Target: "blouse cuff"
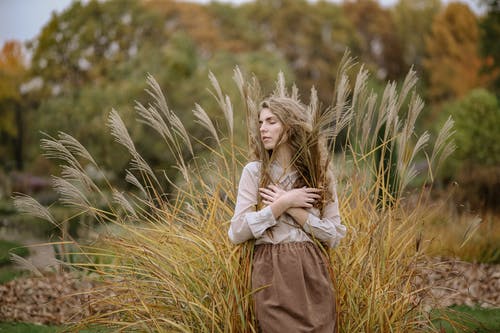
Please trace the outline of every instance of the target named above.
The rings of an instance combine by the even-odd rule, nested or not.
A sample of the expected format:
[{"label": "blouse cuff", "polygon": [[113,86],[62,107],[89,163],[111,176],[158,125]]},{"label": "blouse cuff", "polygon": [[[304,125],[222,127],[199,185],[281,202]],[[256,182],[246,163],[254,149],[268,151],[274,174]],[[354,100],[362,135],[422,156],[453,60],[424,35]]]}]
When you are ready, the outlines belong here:
[{"label": "blouse cuff", "polygon": [[311,213],[309,213],[307,218],[303,226],[304,231],[305,231],[310,234],[314,234],[313,226],[318,224],[318,219],[320,222],[320,219]]},{"label": "blouse cuff", "polygon": [[308,217],[303,226],[304,231],[322,241],[326,241],[331,248],[336,247],[336,234],[333,227],[328,224],[324,223],[324,221],[313,214],[309,213]]},{"label": "blouse cuff", "polygon": [[252,233],[255,238],[259,238],[265,231],[267,229],[277,224],[277,222],[273,214],[270,206],[266,206],[266,207],[259,211],[255,212],[250,212],[245,215],[249,227]]}]

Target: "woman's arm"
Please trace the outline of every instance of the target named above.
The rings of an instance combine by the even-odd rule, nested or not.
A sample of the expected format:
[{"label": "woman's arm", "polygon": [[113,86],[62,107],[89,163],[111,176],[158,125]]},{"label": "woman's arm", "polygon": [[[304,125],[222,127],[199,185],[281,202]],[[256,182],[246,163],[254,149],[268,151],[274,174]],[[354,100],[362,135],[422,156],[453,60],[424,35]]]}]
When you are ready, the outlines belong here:
[{"label": "woman's arm", "polygon": [[253,238],[259,238],[267,228],[274,226],[277,222],[273,214],[272,208],[268,206],[259,211],[256,210],[260,172],[258,162],[251,162],[244,167],[241,177],[238,188],[237,200],[233,217],[232,216],[230,227],[228,231],[228,236],[232,243],[237,244],[241,243]]},{"label": "woman's arm", "polygon": [[338,206],[338,202],[336,192],[333,192],[333,199],[325,207],[323,211],[323,215],[321,218],[311,213],[304,209],[298,208],[291,208],[286,211],[296,222],[300,224],[307,233],[320,240],[328,243],[331,248],[336,247],[341,239],[345,237],[346,231],[346,227],[342,225]]},{"label": "woman's arm", "polygon": [[[332,182],[331,186],[332,199],[324,208],[322,218],[316,216],[305,209],[312,207],[311,203],[314,196],[313,194],[316,189],[309,188],[299,189],[294,189],[288,192],[281,189],[276,186],[272,185],[265,189],[260,189],[261,194],[265,199],[264,203],[269,204],[273,204],[285,197],[289,196],[293,193],[303,197],[308,197],[306,200],[307,204],[300,206],[293,206],[285,210],[296,222],[302,226],[305,231],[314,237],[320,240],[328,243],[330,247],[335,247],[341,239],[345,236],[346,230],[345,226],[341,224],[337,195],[334,183]],[[303,191],[309,191],[308,193]]]},{"label": "woman's arm", "polygon": [[[263,203],[271,207],[273,214],[276,218],[280,216],[285,212],[287,212],[291,209],[296,208],[309,208],[313,207],[313,203],[322,197],[318,194],[321,190],[313,188],[299,188],[285,191],[275,185],[269,185],[268,188],[260,188],[259,191],[263,199]],[[297,210],[297,214],[300,214],[300,210]]]}]

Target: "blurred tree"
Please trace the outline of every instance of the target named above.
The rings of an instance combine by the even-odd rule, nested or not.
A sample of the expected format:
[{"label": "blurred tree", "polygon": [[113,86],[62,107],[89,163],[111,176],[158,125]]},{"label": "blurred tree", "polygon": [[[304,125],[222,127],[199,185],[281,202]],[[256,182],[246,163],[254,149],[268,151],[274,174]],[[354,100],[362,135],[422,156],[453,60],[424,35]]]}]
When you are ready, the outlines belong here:
[{"label": "blurred tree", "polygon": [[426,57],[423,64],[429,76],[429,97],[432,102],[440,102],[463,96],[472,89],[482,85],[484,81],[480,75],[482,60],[479,55],[479,29],[476,17],[466,4],[460,3],[449,3],[443,11],[435,17],[430,35],[426,38]]},{"label": "blurred tree", "polygon": [[[129,7],[118,10],[119,2],[112,1],[104,3],[75,3],[67,11],[53,17],[40,38],[48,38],[48,48],[39,48],[39,59],[52,56],[50,50],[56,48],[62,57],[78,59],[90,54],[87,50],[94,49],[96,41],[92,39],[78,39],[78,48],[74,50],[58,49],[58,44],[48,37],[51,25],[64,17],[65,27],[74,27],[81,23],[80,31],[104,31],[106,25],[100,27],[94,16],[105,17],[119,25],[130,21],[131,34],[139,37],[135,49],[119,47],[112,57],[87,57],[92,64],[80,77],[80,69],[73,66],[53,68],[57,73],[50,71],[55,62],[33,73],[42,77],[46,85],[45,97],[31,119],[35,133],[42,131],[54,136],[61,130],[73,135],[84,144],[101,164],[115,174],[123,171],[128,161],[128,154],[121,148],[117,149],[106,129],[107,117],[112,107],[118,110],[136,143],[138,149],[154,169],[167,169],[167,177],[175,180],[177,170],[170,168],[173,158],[170,154],[157,154],[165,148],[165,144],[159,135],[135,120],[134,99],[145,105],[151,104],[150,96],[144,92],[146,74],[151,73],[159,83],[168,99],[168,104],[186,126],[189,133],[200,140],[209,134],[195,123],[191,111],[198,102],[211,115],[218,115],[218,106],[206,88],[210,85],[207,71],[212,70],[226,90],[228,86],[233,88],[226,91],[233,101],[237,101],[238,93],[232,80],[234,66],[239,65],[243,69],[258,74],[265,82],[273,82],[280,68],[291,77],[286,61],[278,54],[247,49],[230,42],[225,42],[218,31],[222,27],[215,25],[214,11],[222,10],[214,3],[212,10],[197,4],[178,3],[173,1],[140,3],[131,18],[126,19]],[[235,109],[235,132],[239,132],[244,140],[243,113]],[[104,36],[109,45],[127,38],[108,32]],[[89,27],[73,12],[79,8],[88,15]],[[66,85],[56,92],[58,81],[54,78],[58,78]],[[152,34],[141,35],[145,28],[156,31]],[[204,148],[200,142],[193,145],[195,151]],[[192,20],[190,9],[194,11],[200,20]],[[140,23],[153,15],[157,21]],[[36,146],[42,135],[37,135],[32,141]],[[189,153],[187,147],[184,152],[189,160]],[[64,72],[68,77],[75,76],[78,80],[66,78]],[[231,25],[230,19],[225,24]]]},{"label": "blurred tree", "polygon": [[356,30],[360,45],[360,49],[358,55],[362,61],[371,67],[371,69],[377,73],[377,78],[383,80],[389,79],[393,80],[401,78],[405,75],[408,69],[405,66],[403,53],[403,49],[397,34],[396,27],[390,12],[379,5],[377,1],[373,0],[355,0],[353,1],[345,1],[343,4],[344,11],[352,23]]},{"label": "blurred tree", "polygon": [[457,192],[458,200],[467,200],[475,208],[500,209],[500,130],[500,105],[495,95],[482,88],[470,91],[466,96],[455,102],[446,105],[443,112],[446,116],[451,115],[455,121],[455,129],[456,153],[448,163],[448,176],[457,180],[460,186]]},{"label": "blurred tree", "polygon": [[13,160],[15,163],[14,167],[19,170],[23,170],[23,118],[22,97],[20,92],[20,88],[26,74],[26,60],[20,43],[16,41],[7,41],[3,46],[0,52],[0,163],[3,167],[9,166]]},{"label": "blurred tree", "polygon": [[85,3],[78,1],[73,2],[71,6],[60,14],[53,13],[51,19],[33,44],[32,74],[41,76],[44,80],[44,89],[47,94],[56,95],[81,87],[85,83],[98,81],[107,76],[112,65],[134,57],[140,47],[147,42],[155,43],[161,40],[162,30],[157,28],[161,26],[158,15],[151,11],[146,11],[137,1],[131,0],[126,2],[113,0],[103,2],[92,0]]},{"label": "blurred tree", "polygon": [[267,1],[259,0],[244,6],[246,14],[256,27],[256,33],[262,36],[264,40],[263,49],[269,52],[275,52],[283,55],[293,70],[297,80],[296,84],[301,91],[308,91],[313,84],[318,90],[320,100],[325,104],[330,104],[337,67],[342,57],[346,47],[355,48],[354,31],[351,24],[343,14],[341,7],[333,3],[323,1],[312,3],[303,0],[299,1],[283,0]]},{"label": "blurred tree", "polygon": [[481,47],[482,53],[485,58],[485,72],[490,73],[493,77],[491,88],[496,93],[497,97],[500,97],[500,24],[500,0],[482,0],[481,2],[486,6],[487,10],[486,15],[480,19],[481,39]]},{"label": "blurred tree", "polygon": [[413,65],[418,73],[423,73],[423,68],[422,63],[425,51],[425,38],[430,32],[433,19],[440,9],[440,0],[399,0],[392,10],[394,19],[395,31],[397,32],[402,49],[402,53],[405,67],[408,68]]},{"label": "blurred tree", "polygon": [[217,33],[221,41],[219,43],[219,49],[223,49],[233,53],[246,52],[250,52],[261,49],[265,41],[264,36],[259,31],[257,27],[257,20],[246,13],[249,6],[244,4],[237,7],[229,3],[215,2],[210,2],[208,9],[212,16],[214,24],[217,28]]},{"label": "blurred tree", "polygon": [[451,114],[455,122],[455,128],[456,132],[455,137],[457,147],[456,158],[461,163],[465,163],[481,165],[500,165],[500,106],[496,97],[491,93],[484,89],[479,88],[471,91],[464,97],[456,102],[450,104],[445,107],[446,114]]},{"label": "blurred tree", "polygon": [[208,11],[206,6],[200,4],[185,2],[181,2],[173,0],[167,0],[165,1],[144,1],[143,5],[147,9],[158,14],[161,18],[163,22],[164,38],[182,31],[190,37],[199,49],[200,53],[209,58],[214,49],[221,46],[220,40],[214,18]]},{"label": "blurred tree", "polygon": [[[188,79],[199,69],[194,46],[190,38],[181,34],[173,37],[167,45],[160,47],[145,42],[133,57],[115,64],[110,64],[106,75],[94,82],[87,83],[64,94],[47,98],[41,103],[33,119],[38,131],[42,131],[53,136],[59,131],[65,131],[81,141],[106,168],[116,174],[122,172],[128,162],[128,153],[122,148],[117,149],[106,127],[108,115],[112,108],[116,109],[126,124],[132,136],[136,139],[139,150],[147,158],[152,155],[160,156],[152,153],[161,149],[161,142],[151,131],[135,121],[134,99],[146,105],[149,101],[148,96],[144,91],[146,87],[146,73],[152,73],[167,92],[170,107],[177,108],[191,107],[193,103],[190,96],[196,97],[199,92],[205,89]],[[172,156],[164,155],[164,159],[151,161],[151,166],[158,167],[162,164],[170,164]],[[180,118],[184,120],[189,112],[180,113]],[[33,141],[37,142],[42,137],[39,133]]]}]

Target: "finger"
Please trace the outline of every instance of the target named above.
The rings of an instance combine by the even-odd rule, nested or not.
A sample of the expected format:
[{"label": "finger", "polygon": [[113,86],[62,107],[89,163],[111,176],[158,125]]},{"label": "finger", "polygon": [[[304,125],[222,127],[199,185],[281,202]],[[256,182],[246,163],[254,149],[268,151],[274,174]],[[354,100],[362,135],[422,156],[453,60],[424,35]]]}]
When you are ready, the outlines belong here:
[{"label": "finger", "polygon": [[268,206],[272,204],[272,202],[265,200],[261,201],[264,202],[262,203]]},{"label": "finger", "polygon": [[316,188],[305,188],[305,191],[309,193],[321,193],[323,190]]},{"label": "finger", "polygon": [[312,205],[313,205],[318,201],[315,199],[310,199],[306,200],[306,202],[311,204]]},{"label": "finger", "polygon": [[265,194],[269,196],[275,197],[277,194],[275,192],[268,190],[262,190],[258,192]]},{"label": "finger", "polygon": [[261,197],[267,200],[273,200],[273,196],[269,195],[265,193],[261,193]]},{"label": "finger", "polygon": [[282,189],[276,185],[272,184],[271,184],[267,187],[269,188],[276,192],[276,191],[280,191]]},{"label": "finger", "polygon": [[259,188],[259,190],[261,193],[265,193],[269,195],[271,195],[275,193],[271,190],[266,188]]}]

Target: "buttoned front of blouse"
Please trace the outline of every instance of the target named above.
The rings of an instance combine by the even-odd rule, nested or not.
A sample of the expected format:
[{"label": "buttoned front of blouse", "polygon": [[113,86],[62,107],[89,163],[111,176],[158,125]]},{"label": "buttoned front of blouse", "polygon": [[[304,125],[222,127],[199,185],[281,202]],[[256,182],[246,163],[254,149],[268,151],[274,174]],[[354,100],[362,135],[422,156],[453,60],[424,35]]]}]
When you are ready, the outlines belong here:
[{"label": "buttoned front of blouse", "polygon": [[[326,243],[331,247],[335,247],[345,235],[347,229],[341,223],[334,183],[330,184],[333,198],[324,208],[323,216],[319,217],[319,210],[315,208],[308,209],[309,214],[305,224],[301,227],[292,217],[285,213],[275,220],[269,205],[258,211],[256,210],[259,192],[259,186],[261,162],[254,161],[249,163],[244,167],[239,184],[237,200],[234,213],[228,233],[230,240],[236,244],[255,238],[257,244],[279,244],[277,243],[312,241],[312,236]],[[287,172],[274,162],[271,166],[271,178],[274,183],[286,191],[291,189],[297,177],[297,171]],[[264,232],[271,227],[273,232]]]}]

